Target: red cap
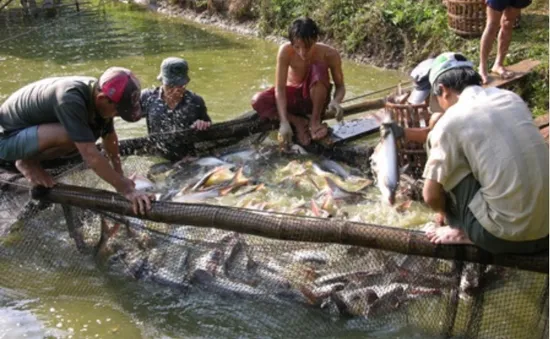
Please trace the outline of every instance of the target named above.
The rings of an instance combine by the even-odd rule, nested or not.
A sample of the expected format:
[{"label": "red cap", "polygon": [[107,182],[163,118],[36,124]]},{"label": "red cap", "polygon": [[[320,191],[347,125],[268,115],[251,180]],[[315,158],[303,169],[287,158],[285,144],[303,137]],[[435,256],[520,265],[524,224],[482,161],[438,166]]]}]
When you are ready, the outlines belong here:
[{"label": "red cap", "polygon": [[141,90],[139,81],[132,72],[128,69],[120,67],[111,67],[102,74],[99,80],[99,85],[103,93],[111,100],[116,103],[117,111],[119,116],[126,121],[130,122],[134,122],[140,119],[142,115],[140,101]]}]

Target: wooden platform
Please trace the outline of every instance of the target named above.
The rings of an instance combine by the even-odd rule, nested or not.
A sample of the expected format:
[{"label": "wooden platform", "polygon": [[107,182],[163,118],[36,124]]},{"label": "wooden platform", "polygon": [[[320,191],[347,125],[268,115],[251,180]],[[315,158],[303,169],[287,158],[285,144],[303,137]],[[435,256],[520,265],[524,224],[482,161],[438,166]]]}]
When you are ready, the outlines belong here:
[{"label": "wooden platform", "polygon": [[513,82],[523,77],[533,70],[536,67],[542,63],[539,60],[527,59],[513,65],[507,66],[506,65],[506,69],[515,73],[514,76],[508,79],[504,79],[500,78],[497,74],[491,73],[489,82],[482,87],[501,87],[508,84]]}]

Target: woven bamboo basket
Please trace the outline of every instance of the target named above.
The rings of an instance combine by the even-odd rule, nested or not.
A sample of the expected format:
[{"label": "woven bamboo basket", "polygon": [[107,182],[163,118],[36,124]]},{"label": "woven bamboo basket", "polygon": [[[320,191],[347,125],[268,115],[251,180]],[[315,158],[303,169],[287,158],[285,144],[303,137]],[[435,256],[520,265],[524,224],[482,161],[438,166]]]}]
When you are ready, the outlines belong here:
[{"label": "woven bamboo basket", "polygon": [[[448,25],[456,34],[467,37],[476,37],[481,36],[484,30],[486,22],[486,7],[485,0],[445,0],[445,4],[447,8]],[[519,27],[521,13],[516,19],[514,26],[515,28]]]},{"label": "woven bamboo basket", "polygon": [[[427,127],[429,124],[430,116],[427,103],[421,104],[395,103],[388,101],[385,107],[386,111],[390,113],[393,120],[400,126],[404,128],[418,128]],[[400,141],[398,146],[400,150],[400,166],[408,165],[408,170],[406,171],[416,178],[421,178],[427,158],[427,154],[423,144],[414,142],[404,142]]]}]

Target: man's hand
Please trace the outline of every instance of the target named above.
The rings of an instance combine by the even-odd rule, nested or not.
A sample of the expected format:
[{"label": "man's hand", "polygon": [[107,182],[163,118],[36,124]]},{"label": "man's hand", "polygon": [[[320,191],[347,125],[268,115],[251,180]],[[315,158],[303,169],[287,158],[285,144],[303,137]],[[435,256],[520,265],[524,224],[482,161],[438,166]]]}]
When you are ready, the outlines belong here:
[{"label": "man's hand", "polygon": [[281,121],[280,124],[278,135],[278,139],[279,143],[291,144],[292,140],[293,132],[291,127],[288,121]]},{"label": "man's hand", "polygon": [[197,130],[201,131],[206,130],[211,126],[211,123],[207,121],[200,120],[196,120],[191,126],[191,128]]},{"label": "man's hand", "polygon": [[398,125],[394,122],[390,122],[388,123],[382,123],[380,126],[380,134],[382,138],[385,138],[390,132],[391,131],[396,139],[399,139],[404,137],[404,129],[400,126]]},{"label": "man's hand", "polygon": [[334,100],[332,100],[329,104],[327,108],[327,112],[329,113],[333,113],[335,115],[335,119],[339,122],[343,120],[344,114],[344,110],[340,104]]},{"label": "man's hand", "polygon": [[155,200],[154,194],[144,192],[135,190],[135,183],[130,179],[124,177],[124,182],[127,189],[123,192],[120,193],[133,204],[133,210],[135,214],[145,214],[151,207],[151,201]]}]

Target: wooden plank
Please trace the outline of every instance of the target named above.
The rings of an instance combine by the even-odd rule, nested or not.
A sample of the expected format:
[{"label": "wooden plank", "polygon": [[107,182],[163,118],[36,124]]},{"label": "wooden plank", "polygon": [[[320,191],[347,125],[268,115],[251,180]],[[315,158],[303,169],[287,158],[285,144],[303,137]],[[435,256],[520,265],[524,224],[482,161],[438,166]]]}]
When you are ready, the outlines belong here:
[{"label": "wooden plank", "polygon": [[489,76],[490,82],[482,86],[486,88],[489,87],[501,87],[508,84],[513,82],[523,77],[530,72],[541,63],[539,60],[527,59],[513,65],[507,66],[506,67],[507,70],[514,72],[514,76],[508,79],[503,79],[496,74],[492,73]]},{"label": "wooden plank", "polygon": [[371,117],[365,117],[367,118],[362,118],[343,121],[332,128],[333,129],[330,137],[333,144],[354,140],[363,136],[377,132],[379,129],[380,123],[375,118]]}]

